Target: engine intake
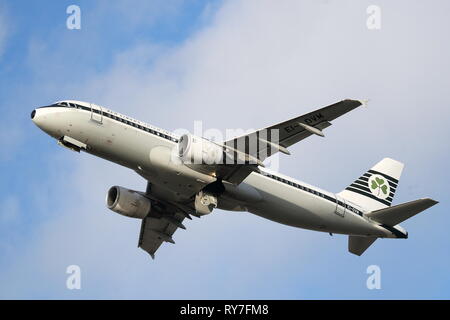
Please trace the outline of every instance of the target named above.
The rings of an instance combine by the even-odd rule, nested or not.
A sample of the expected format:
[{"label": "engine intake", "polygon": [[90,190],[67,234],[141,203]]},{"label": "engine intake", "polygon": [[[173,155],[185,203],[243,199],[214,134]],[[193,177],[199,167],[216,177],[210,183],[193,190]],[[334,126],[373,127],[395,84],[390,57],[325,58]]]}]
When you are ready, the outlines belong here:
[{"label": "engine intake", "polygon": [[106,203],[108,208],[113,211],[120,214],[125,216],[134,218],[143,219],[150,213],[151,209],[151,201],[136,191],[128,189],[118,186],[114,186],[109,189],[107,194]]},{"label": "engine intake", "polygon": [[178,150],[179,156],[184,163],[191,164],[206,164],[210,165],[217,164],[224,164],[224,152],[223,147],[219,145],[200,137],[197,137],[190,134],[185,134],[180,137],[178,145]]}]

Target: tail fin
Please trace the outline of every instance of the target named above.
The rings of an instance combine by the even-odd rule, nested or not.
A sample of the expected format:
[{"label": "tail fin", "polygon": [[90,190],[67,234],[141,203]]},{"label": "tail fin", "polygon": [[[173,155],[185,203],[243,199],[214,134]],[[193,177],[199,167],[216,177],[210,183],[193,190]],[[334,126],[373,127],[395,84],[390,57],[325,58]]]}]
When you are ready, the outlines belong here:
[{"label": "tail fin", "polygon": [[389,158],[384,158],[373,167],[356,180],[348,187],[337,195],[364,208],[372,211],[389,207],[391,204],[404,166],[403,163],[397,161]]}]

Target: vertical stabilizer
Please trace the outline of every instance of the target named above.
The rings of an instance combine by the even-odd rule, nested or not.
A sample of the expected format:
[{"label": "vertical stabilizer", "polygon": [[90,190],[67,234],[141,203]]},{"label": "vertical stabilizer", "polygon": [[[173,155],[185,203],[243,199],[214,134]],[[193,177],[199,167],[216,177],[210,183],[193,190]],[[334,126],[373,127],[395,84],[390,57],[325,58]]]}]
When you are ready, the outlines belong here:
[{"label": "vertical stabilizer", "polygon": [[338,195],[345,199],[371,211],[386,208],[390,206],[394,197],[404,165],[400,162],[389,158],[384,158],[373,167],[362,175]]}]

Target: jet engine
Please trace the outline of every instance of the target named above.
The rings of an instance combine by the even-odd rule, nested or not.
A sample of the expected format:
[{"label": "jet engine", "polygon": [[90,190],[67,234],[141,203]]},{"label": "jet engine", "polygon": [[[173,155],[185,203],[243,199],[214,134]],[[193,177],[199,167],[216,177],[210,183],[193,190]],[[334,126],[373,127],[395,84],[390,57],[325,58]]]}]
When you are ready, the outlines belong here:
[{"label": "jet engine", "polygon": [[106,203],[108,208],[113,211],[120,214],[125,216],[134,218],[143,219],[150,213],[151,209],[151,201],[147,198],[141,195],[139,192],[118,186],[114,186],[109,189],[107,194]]},{"label": "jet engine", "polygon": [[185,134],[180,137],[178,145],[178,152],[179,156],[184,163],[189,164],[206,164],[211,165],[224,163],[224,150],[222,146],[203,138],[194,136],[190,134]]}]

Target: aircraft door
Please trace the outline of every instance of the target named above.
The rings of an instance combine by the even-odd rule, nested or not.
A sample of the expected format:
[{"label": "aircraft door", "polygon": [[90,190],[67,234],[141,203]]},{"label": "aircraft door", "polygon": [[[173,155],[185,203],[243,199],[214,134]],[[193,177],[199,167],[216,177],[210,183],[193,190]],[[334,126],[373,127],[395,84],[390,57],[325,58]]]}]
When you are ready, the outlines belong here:
[{"label": "aircraft door", "polygon": [[335,213],[340,216],[343,217],[345,216],[346,207],[346,203],[344,199],[336,195],[336,204]]},{"label": "aircraft door", "polygon": [[91,108],[91,120],[96,122],[100,124],[102,124],[103,116],[103,112],[101,107],[96,105],[90,104]]}]

